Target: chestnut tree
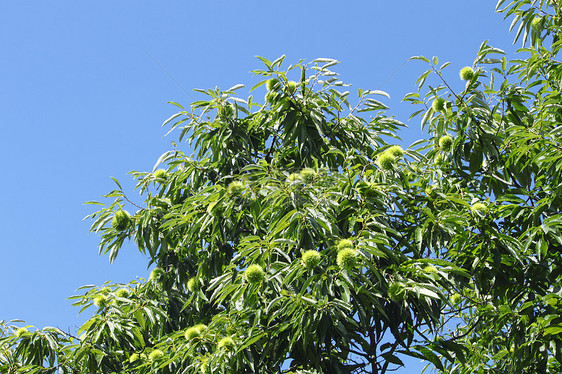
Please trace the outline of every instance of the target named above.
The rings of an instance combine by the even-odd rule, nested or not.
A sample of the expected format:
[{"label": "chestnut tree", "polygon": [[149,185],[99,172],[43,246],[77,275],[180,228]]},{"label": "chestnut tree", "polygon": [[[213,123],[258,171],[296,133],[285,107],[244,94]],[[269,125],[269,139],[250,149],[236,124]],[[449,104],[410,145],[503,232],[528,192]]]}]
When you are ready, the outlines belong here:
[{"label": "chestnut tree", "polygon": [[[78,307],[95,311],[75,336],[55,328],[29,329],[15,323],[1,323],[0,370],[9,373],[383,373],[401,366],[404,355],[425,359],[434,370],[444,373],[558,373],[562,371],[562,212],[562,98],[562,66],[558,60],[562,15],[558,1],[499,0],[497,9],[510,17],[524,48],[510,61],[501,50],[483,42],[472,65],[451,74],[437,58],[413,57],[429,67],[418,79],[418,90],[404,98],[419,107],[411,117],[419,117],[427,136],[408,147],[398,144],[401,122],[385,113],[384,92],[373,90],[350,91],[333,70],[338,61],[324,58],[283,67],[284,57],[271,61],[260,57],[264,67],[252,72],[263,79],[249,92],[267,91],[264,100],[237,97],[241,84],[226,90],[198,90],[202,99],[183,107],[163,124],[180,137],[176,147],[161,156],[152,172],[130,172],[144,201],[138,203],[118,184],[92,216],[92,231],[101,235],[100,252],[114,261],[124,241],[131,240],[155,267],[147,281],[84,287],[81,295],[71,297]],[[464,89],[453,90],[451,82],[462,78]]]}]

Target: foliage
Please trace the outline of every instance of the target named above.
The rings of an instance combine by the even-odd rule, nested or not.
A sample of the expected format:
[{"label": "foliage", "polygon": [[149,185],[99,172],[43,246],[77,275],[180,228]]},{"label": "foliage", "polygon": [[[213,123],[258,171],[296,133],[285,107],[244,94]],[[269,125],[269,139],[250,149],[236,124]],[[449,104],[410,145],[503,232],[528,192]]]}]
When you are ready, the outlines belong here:
[{"label": "foliage", "polygon": [[402,123],[384,114],[388,108],[376,98],[385,92],[358,89],[356,100],[331,69],[338,61],[319,59],[281,69],[283,57],[273,61],[260,58],[266,67],[253,72],[264,79],[251,90],[266,86],[264,105],[235,95],[241,84],[226,90],[196,90],[207,97],[184,108],[165,122],[194,153],[188,157],[178,146],[160,157],[153,172],[132,172],[144,201],[136,210],[120,185],[106,196],[114,201],[92,215],[92,231],[101,234],[100,252],[114,261],[124,240],[132,240],[156,268],[147,281],[84,287],[84,294],[71,297],[82,310],[94,307],[94,314],[74,336],[54,328],[37,330],[1,323],[0,370],[9,373],[68,373],[72,372],[175,373],[384,373],[402,364],[402,354],[422,358],[442,373],[513,372],[560,372],[562,359],[561,279],[562,217],[560,212],[562,189],[561,98],[562,69],[556,59],[559,50],[560,8],[556,1],[513,1],[500,11],[515,18],[513,25],[526,46],[509,62],[501,50],[482,43],[472,67],[464,67],[459,75],[467,82],[462,92],[453,91],[437,58],[413,57],[430,65],[418,80],[419,90],[404,99],[422,107],[411,116],[419,116],[429,136],[404,150],[393,142]]},{"label": "foliage", "polygon": [[448,150],[442,142],[446,134],[454,134],[451,151],[433,172],[436,192],[435,209],[422,223],[422,241],[435,242],[433,249],[437,257],[451,262],[469,273],[471,277],[455,285],[454,301],[443,314],[444,328],[431,345],[421,346],[417,356],[422,356],[428,348],[440,353],[444,373],[498,372],[513,373],[560,372],[562,359],[561,279],[562,219],[560,208],[562,187],[560,178],[562,165],[560,77],[562,69],[556,58],[560,49],[560,5],[554,1],[512,1],[507,6],[503,0],[498,2],[498,9],[508,17],[514,16],[512,27],[518,26],[516,40],[521,39],[527,47],[519,50],[517,59],[508,61],[501,50],[482,44],[472,68],[461,69],[461,78],[469,80],[462,92],[455,93],[444,79],[443,66],[420,56],[431,68],[419,79],[420,89],[429,75],[434,73],[442,82],[438,87],[430,87],[424,99],[417,93],[406,98],[414,103],[423,104],[439,94],[454,102],[454,106],[446,111],[424,110],[422,122],[433,136],[426,154],[428,158]]}]

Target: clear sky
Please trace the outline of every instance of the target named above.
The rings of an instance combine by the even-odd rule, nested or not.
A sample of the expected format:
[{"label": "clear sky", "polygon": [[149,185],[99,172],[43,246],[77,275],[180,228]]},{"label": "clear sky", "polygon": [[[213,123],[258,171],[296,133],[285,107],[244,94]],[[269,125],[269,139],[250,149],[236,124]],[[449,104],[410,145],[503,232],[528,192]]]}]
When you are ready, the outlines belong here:
[{"label": "clear sky", "polygon": [[[125,247],[113,265],[97,254],[98,236],[88,233],[90,222],[82,219],[96,208],[82,205],[87,200],[98,200],[114,187],[110,175],[122,181],[133,201],[141,202],[126,173],[131,170],[150,171],[159,156],[170,148],[170,141],[177,140],[175,133],[163,139],[166,130],[159,125],[176,110],[168,100],[187,105],[198,96],[192,88],[228,88],[240,82],[251,86],[255,79],[248,71],[262,66],[256,55],[274,59],[285,53],[286,65],[320,57],[334,58],[342,62],[335,70],[356,88],[385,90],[391,94],[389,113],[406,122],[414,107],[400,101],[407,92],[416,91],[415,79],[427,68],[420,61],[404,62],[412,55],[438,56],[443,61],[451,61],[448,78],[459,88],[458,69],[471,64],[482,41],[509,51],[514,51],[508,21],[494,12],[495,0],[452,1],[448,0],[419,1],[333,0],[238,1],[58,0],[50,1],[6,0],[0,6],[0,163],[4,181],[0,185],[0,247],[2,263],[0,274],[0,320],[22,319],[37,327],[54,326],[73,332],[89,315],[79,315],[67,299],[81,285],[121,282],[148,276],[147,260],[131,245]],[[422,136],[417,118],[401,136],[407,144]],[[260,90],[256,99],[264,99]]]}]

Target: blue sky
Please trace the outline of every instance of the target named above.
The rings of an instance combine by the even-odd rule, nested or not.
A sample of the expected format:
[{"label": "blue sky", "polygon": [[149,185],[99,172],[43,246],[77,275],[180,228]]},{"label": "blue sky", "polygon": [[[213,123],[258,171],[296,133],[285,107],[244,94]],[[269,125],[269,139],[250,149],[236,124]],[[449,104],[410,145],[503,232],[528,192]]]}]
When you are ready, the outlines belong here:
[{"label": "blue sky", "polygon": [[[53,326],[72,331],[86,319],[67,299],[81,285],[121,282],[148,276],[147,261],[133,246],[125,246],[114,264],[97,254],[98,236],[88,233],[90,222],[82,220],[96,208],[82,203],[98,199],[114,187],[110,175],[124,183],[133,201],[140,202],[126,173],[131,170],[150,171],[159,156],[169,148],[175,134],[162,138],[166,131],[159,125],[176,110],[167,101],[188,104],[199,96],[192,88],[228,88],[240,82],[251,86],[256,80],[248,71],[262,66],[256,55],[274,59],[285,53],[286,65],[320,57],[334,58],[342,62],[335,70],[355,88],[382,89],[390,93],[390,113],[405,122],[414,108],[400,100],[407,92],[416,91],[415,79],[427,68],[420,61],[404,62],[412,55],[438,56],[443,61],[451,61],[448,78],[459,88],[458,70],[472,62],[481,41],[514,52],[508,21],[494,11],[495,1],[408,0],[399,2],[370,0],[324,1],[144,1],[137,0],[47,1],[11,0],[0,4],[0,86],[0,162],[4,176],[0,191],[4,203],[0,213],[0,248],[3,263],[0,273],[0,320],[23,319],[36,327]],[[408,122],[410,128],[401,134],[407,144],[421,137],[419,119]],[[173,76],[178,85],[159,65]],[[261,91],[255,95],[261,101]]]}]

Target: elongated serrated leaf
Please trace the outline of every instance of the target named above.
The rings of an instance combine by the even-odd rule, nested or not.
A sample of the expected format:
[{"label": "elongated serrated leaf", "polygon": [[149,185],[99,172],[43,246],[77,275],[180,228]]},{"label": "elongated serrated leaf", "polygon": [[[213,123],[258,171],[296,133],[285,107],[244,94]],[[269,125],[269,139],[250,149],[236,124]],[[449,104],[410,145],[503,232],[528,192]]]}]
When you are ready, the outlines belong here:
[{"label": "elongated serrated leaf", "polygon": [[430,63],[429,59],[423,56],[413,56],[408,59],[410,60],[420,60],[425,62]]},{"label": "elongated serrated leaf", "polygon": [[337,63],[338,61],[333,59],[327,58],[318,58],[311,61],[314,63],[331,63],[335,62]]},{"label": "elongated serrated leaf", "polygon": [[243,84],[236,84],[236,85],[228,89],[227,92],[231,92],[242,88],[246,86]]}]

